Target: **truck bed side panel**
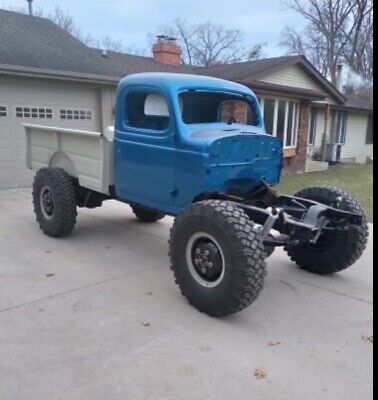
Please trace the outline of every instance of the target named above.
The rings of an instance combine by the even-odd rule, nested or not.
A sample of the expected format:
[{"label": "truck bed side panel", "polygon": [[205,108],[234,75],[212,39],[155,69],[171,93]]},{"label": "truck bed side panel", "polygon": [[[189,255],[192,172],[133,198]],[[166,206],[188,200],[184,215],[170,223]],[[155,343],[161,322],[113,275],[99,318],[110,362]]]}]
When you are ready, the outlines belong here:
[{"label": "truck bed side panel", "polygon": [[66,172],[78,179],[81,186],[103,193],[109,194],[109,186],[113,184],[112,163],[112,142],[106,139],[101,133],[68,129],[25,124],[27,140],[27,151],[26,162],[28,167],[34,170],[37,170],[43,167],[60,167],[66,170]]}]

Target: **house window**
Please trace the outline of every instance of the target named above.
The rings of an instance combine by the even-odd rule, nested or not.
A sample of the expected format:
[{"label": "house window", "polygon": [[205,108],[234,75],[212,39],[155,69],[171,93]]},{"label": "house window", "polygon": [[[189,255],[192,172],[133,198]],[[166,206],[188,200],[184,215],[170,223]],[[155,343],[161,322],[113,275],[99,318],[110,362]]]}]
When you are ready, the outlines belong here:
[{"label": "house window", "polygon": [[287,120],[286,135],[286,139],[285,143],[286,147],[292,147],[296,145],[297,136],[298,114],[298,103],[297,103],[293,101],[289,101],[287,104]]},{"label": "house window", "polygon": [[276,136],[284,142],[285,122],[286,112],[286,108],[287,102],[284,100],[278,100],[277,124],[276,131]]},{"label": "house window", "polygon": [[345,144],[346,136],[347,116],[347,112],[337,111],[333,111],[332,116],[332,132],[331,130],[332,138],[332,143],[337,144],[343,145]]},{"label": "house window", "polygon": [[308,145],[312,145],[311,146],[315,145],[316,132],[317,126],[317,115],[318,113],[316,109],[312,109],[310,115],[309,133],[308,138]]},{"label": "house window", "polygon": [[275,99],[266,98],[263,102],[263,111],[265,126],[266,132],[273,135],[274,134],[275,106]]},{"label": "house window", "polygon": [[292,148],[296,146],[298,133],[298,123],[299,107],[298,102],[293,100],[269,98],[261,98],[261,108],[264,119],[266,132],[281,139],[285,148]]},{"label": "house window", "polygon": [[60,119],[77,120],[92,120],[92,111],[88,110],[68,109],[60,109]]},{"label": "house window", "polygon": [[367,129],[366,136],[366,144],[373,144],[373,114],[369,114],[368,119]]},{"label": "house window", "polygon": [[7,115],[7,107],[5,106],[0,105],[0,117],[6,117]]},{"label": "house window", "polygon": [[15,109],[16,117],[19,118],[25,118],[46,119],[51,119],[52,117],[52,110],[51,108],[41,107],[30,107],[16,106]]}]

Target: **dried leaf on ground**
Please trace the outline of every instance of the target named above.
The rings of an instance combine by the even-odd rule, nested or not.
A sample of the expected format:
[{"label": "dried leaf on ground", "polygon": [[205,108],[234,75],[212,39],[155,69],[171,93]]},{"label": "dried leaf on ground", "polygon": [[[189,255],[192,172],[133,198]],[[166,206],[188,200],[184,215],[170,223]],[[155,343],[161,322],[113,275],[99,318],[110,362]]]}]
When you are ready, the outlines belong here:
[{"label": "dried leaf on ground", "polygon": [[267,345],[267,347],[276,346],[280,345],[281,343],[281,341],[275,341],[274,340],[270,341]]},{"label": "dried leaf on ground", "polygon": [[373,342],[373,335],[363,334],[361,336],[362,340],[371,342],[372,344]]},{"label": "dried leaf on ground", "polygon": [[143,320],[142,325],[146,327],[150,327],[151,325],[152,324],[148,321],[144,321]]},{"label": "dried leaf on ground", "polygon": [[258,379],[261,380],[266,378],[267,374],[265,370],[263,368],[259,367],[260,368],[256,368],[254,372],[254,376]]}]

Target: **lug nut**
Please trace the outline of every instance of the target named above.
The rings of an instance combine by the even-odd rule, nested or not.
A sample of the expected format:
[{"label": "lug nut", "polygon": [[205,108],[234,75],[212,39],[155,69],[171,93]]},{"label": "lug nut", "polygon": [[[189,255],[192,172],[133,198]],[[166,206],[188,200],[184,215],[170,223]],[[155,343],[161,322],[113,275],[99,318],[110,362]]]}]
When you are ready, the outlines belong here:
[{"label": "lug nut", "polygon": [[206,255],[204,256],[208,256],[210,254],[209,251],[210,250],[205,250],[204,254]]}]

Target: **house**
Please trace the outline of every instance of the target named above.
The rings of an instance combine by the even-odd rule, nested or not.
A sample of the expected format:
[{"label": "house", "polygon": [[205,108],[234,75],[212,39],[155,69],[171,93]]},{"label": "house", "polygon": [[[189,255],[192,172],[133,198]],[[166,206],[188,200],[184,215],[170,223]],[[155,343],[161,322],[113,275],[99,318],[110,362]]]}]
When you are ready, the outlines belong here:
[{"label": "house", "polygon": [[[297,172],[326,167],[327,163],[321,161],[325,158],[361,162],[372,156],[373,141],[372,120],[372,104],[347,98],[325,79],[308,60],[302,56],[279,57],[248,62],[214,66],[210,68],[191,68],[180,64],[181,50],[174,41],[161,37],[153,47],[151,58],[100,50],[88,47],[47,19],[0,10],[0,188],[31,185],[32,174],[25,166],[25,137],[21,123],[28,122],[53,126],[74,127],[85,130],[102,131],[112,124],[116,85],[121,77],[132,73],[153,71],[204,74],[240,82],[253,89],[259,98],[267,131],[284,140],[285,172]],[[333,147],[327,143],[336,143]]]}]

